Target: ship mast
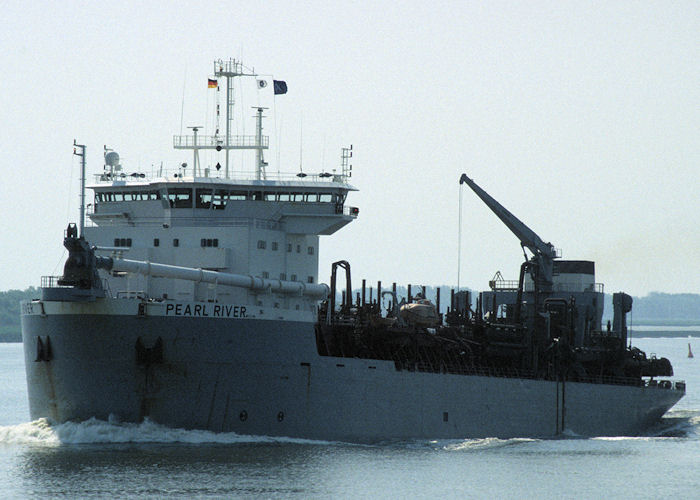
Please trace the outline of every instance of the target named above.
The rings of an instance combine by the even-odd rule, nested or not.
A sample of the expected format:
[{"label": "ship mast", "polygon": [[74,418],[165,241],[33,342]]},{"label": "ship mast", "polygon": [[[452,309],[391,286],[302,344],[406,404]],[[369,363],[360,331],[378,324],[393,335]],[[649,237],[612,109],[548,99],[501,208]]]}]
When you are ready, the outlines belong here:
[{"label": "ship mast", "polygon": [[[83,237],[84,233],[85,209],[85,199],[86,157],[86,146],[78,144],[74,138],[74,149],[73,154],[81,157],[81,173],[80,196],[81,203],[80,206],[79,233],[79,237]],[[76,152],[79,148],[81,152]]]},{"label": "ship mast", "polygon": [[268,163],[264,160],[262,143],[263,139],[262,131],[263,129],[262,123],[263,115],[263,111],[268,108],[256,107],[257,111],[255,116],[256,120],[256,130],[255,143],[257,147],[256,150],[256,180],[265,180],[265,167]]},{"label": "ship mast", "polygon": [[[262,115],[257,126],[256,135],[232,135],[234,115],[234,78],[242,76],[248,76],[253,77],[257,76],[254,71],[244,67],[241,62],[231,58],[227,60],[218,60],[214,62],[214,73],[217,78],[224,78],[226,82],[226,129],[223,138],[219,133],[218,126],[215,135],[206,135],[194,133],[193,135],[175,135],[173,143],[175,149],[187,149],[194,150],[196,156],[199,149],[213,149],[217,151],[225,151],[225,165],[224,178],[229,179],[231,172],[229,150],[256,150],[256,179],[264,178],[264,164],[262,151],[269,148],[269,136],[262,136]],[[196,159],[195,164],[200,164]]]}]

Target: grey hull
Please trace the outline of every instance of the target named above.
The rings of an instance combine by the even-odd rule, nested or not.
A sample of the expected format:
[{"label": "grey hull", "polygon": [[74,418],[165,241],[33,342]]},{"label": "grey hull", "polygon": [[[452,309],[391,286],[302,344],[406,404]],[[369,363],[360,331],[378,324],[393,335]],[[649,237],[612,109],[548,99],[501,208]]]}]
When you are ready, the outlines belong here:
[{"label": "grey hull", "polygon": [[[657,387],[639,387],[476,376],[397,371],[393,362],[318,356],[313,322],[252,319],[178,317],[89,314],[26,314],[21,317],[31,419],[47,417],[59,422],[112,416],[124,421],[139,421],[146,417],[168,426],[261,435],[274,435],[359,442],[414,438],[549,437],[565,431],[585,436],[637,435],[654,423],[684,395],[682,391]],[[159,336],[163,341],[163,362],[138,364],[135,347],[138,339],[147,347],[154,346]],[[36,361],[38,337],[51,346],[50,361]]]}]

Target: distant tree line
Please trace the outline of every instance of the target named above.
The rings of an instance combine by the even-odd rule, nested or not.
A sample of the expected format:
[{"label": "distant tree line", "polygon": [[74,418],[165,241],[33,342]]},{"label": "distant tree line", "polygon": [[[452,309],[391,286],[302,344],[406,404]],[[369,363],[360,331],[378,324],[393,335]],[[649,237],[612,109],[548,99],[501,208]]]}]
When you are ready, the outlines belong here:
[{"label": "distant tree line", "polygon": [[[673,294],[657,292],[652,292],[645,297],[633,297],[632,320],[634,324],[695,325],[700,325],[700,294]],[[607,302],[605,307],[606,313],[612,314],[612,298],[606,295]]]},{"label": "distant tree line", "polygon": [[29,300],[40,297],[40,288],[30,287],[25,290],[11,290],[0,293],[0,342],[21,342],[20,317],[20,301],[25,300]]}]

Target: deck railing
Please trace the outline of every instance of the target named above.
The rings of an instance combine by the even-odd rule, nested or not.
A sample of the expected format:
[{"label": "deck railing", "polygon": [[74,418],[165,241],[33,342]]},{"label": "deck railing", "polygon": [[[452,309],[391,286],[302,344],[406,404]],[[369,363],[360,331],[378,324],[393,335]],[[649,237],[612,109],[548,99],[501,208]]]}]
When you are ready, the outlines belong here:
[{"label": "deck railing", "polygon": [[[175,135],[173,138],[173,144],[174,148],[179,149],[191,148],[212,149],[220,148],[227,149],[225,136],[213,135],[201,135]],[[258,138],[254,135],[236,135],[229,138],[228,145],[228,149],[254,149],[259,147],[266,149],[269,147],[269,136],[262,136],[258,145]]]}]

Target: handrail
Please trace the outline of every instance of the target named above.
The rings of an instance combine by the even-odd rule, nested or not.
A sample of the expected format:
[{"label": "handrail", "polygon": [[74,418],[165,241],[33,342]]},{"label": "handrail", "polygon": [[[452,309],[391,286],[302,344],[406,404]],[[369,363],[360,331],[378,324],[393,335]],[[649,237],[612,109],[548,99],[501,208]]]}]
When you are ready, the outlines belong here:
[{"label": "handrail", "polygon": [[230,148],[269,148],[269,136],[262,136],[258,145],[258,137],[254,135],[238,135],[230,137],[227,144],[225,136],[215,135],[175,135],[173,138],[173,144],[174,148],[193,148],[195,147],[205,149],[219,148],[223,149]]},{"label": "handrail", "polygon": [[[518,289],[519,283],[517,280],[493,280],[489,282],[489,287],[494,291],[513,291]],[[580,292],[582,286],[580,283],[572,282],[554,282],[552,286],[552,292]],[[604,292],[604,284],[600,283],[594,283],[584,287],[586,288],[582,291],[602,293]],[[524,285],[524,292],[534,292],[534,284],[530,282],[526,282]]]},{"label": "handrail", "polygon": [[[157,182],[224,182],[228,184],[234,184],[238,181],[261,181],[257,177],[257,173],[253,171],[234,172],[228,180],[224,176],[224,172],[205,168],[204,171],[209,170],[209,175],[194,177],[190,175],[185,175],[181,167],[159,168],[150,172],[139,172],[121,171],[113,174],[105,173],[93,174],[94,183],[111,185],[115,182],[123,182],[127,185],[142,185]],[[347,184],[350,177],[342,174],[321,172],[317,173],[289,173],[266,171],[265,181],[298,182],[326,184],[333,183]],[[186,171],[191,174],[192,170],[189,166]]]}]

